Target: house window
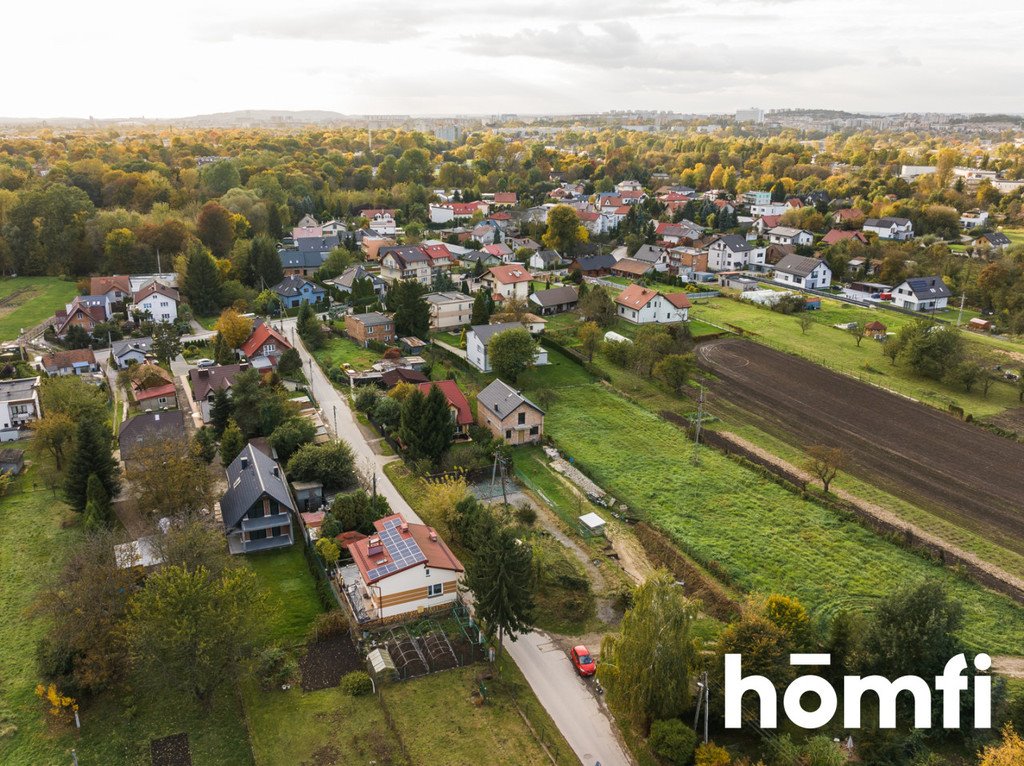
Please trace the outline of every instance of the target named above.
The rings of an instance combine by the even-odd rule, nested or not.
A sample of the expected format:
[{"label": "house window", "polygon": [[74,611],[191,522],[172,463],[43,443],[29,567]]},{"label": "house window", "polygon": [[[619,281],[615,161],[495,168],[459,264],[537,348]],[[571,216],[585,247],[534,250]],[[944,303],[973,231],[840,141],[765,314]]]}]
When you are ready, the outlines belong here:
[{"label": "house window", "polygon": [[368,335],[372,335],[374,331],[374,327],[370,326],[366,328],[366,332]]},{"label": "house window", "polygon": [[512,430],[510,429],[506,429],[505,434],[505,436],[506,440],[510,440],[512,436]]},{"label": "house window", "polygon": [[432,583],[427,586],[427,597],[430,598],[437,597],[443,595],[443,583]]},{"label": "house window", "polygon": [[260,518],[264,516],[264,507],[262,501],[252,507],[249,513],[249,517],[253,519]]},{"label": "house window", "polygon": [[522,412],[518,413],[518,424],[523,426],[526,422],[526,414],[525,412]]},{"label": "house window", "polygon": [[537,426],[532,426],[529,431],[530,436],[535,436],[539,434],[539,427]]}]

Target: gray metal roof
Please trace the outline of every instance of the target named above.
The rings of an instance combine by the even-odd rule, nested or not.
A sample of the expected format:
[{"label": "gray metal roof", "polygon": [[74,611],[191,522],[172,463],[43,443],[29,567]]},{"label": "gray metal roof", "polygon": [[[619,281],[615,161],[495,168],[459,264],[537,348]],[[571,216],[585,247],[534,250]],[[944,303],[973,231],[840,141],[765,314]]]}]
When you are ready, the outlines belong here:
[{"label": "gray metal roof", "polygon": [[578,292],[577,288],[569,286],[537,291],[531,295],[531,301],[543,307],[548,307],[571,303],[578,301]]},{"label": "gray metal roof", "polygon": [[744,237],[734,234],[728,234],[717,237],[717,241],[721,241],[731,252],[745,252],[750,250],[751,246]]},{"label": "gray metal roof", "polygon": [[40,377],[33,377],[31,378],[25,378],[0,381],[0,401],[20,401],[28,399],[32,397],[33,391],[37,389],[40,381]]},{"label": "gray metal roof", "polygon": [[365,326],[375,326],[392,323],[393,319],[391,317],[379,312],[370,312],[366,313],[353,315],[353,318],[359,321]]},{"label": "gray metal roof", "polygon": [[144,337],[142,338],[129,338],[118,341],[114,341],[111,345],[111,350],[116,359],[125,354],[134,351],[144,354],[149,354],[154,340],[150,337]]},{"label": "gray metal roof", "polygon": [[878,219],[872,218],[866,219],[863,225],[867,227],[890,228],[894,225],[901,227],[908,225],[910,221],[904,218],[888,217]]},{"label": "gray metal roof", "polygon": [[610,255],[591,255],[593,256],[582,257],[577,259],[577,263],[582,271],[593,271],[606,268],[610,269],[615,266],[616,261],[614,257]]},{"label": "gray metal roof", "polygon": [[283,267],[288,268],[317,269],[321,267],[329,254],[329,251],[303,251],[282,249],[278,251]]},{"label": "gray metal roof", "polygon": [[520,405],[525,404],[543,414],[544,411],[517,391],[499,379],[496,379],[485,388],[478,393],[477,398],[479,406],[497,414],[499,418],[503,419],[517,409]]},{"label": "gray metal roof", "polygon": [[164,442],[184,442],[186,438],[184,414],[180,409],[175,411],[142,413],[122,423],[117,436],[122,460],[129,460],[138,449]]},{"label": "gray metal roof", "polygon": [[297,275],[288,275],[280,283],[274,286],[273,291],[279,295],[287,297],[300,295],[302,287],[306,284],[312,285],[314,292],[324,293],[322,288],[309,280]]},{"label": "gray metal roof", "polygon": [[488,325],[480,325],[472,326],[471,330],[480,340],[485,346],[489,345],[492,338],[499,333],[513,329],[527,329],[524,325],[518,322],[508,322]]},{"label": "gray metal roof", "polygon": [[338,235],[327,235],[319,237],[302,237],[295,239],[295,243],[299,251],[304,252],[329,252],[340,245],[340,241]]},{"label": "gray metal roof", "polygon": [[946,297],[950,297],[952,293],[941,277],[937,276],[910,278],[904,282],[917,299],[927,300]]},{"label": "gray metal roof", "polygon": [[437,292],[429,293],[423,296],[428,303],[437,304],[442,304],[454,302],[472,302],[475,298],[457,291],[446,291],[444,292]]},{"label": "gray metal roof", "polygon": [[808,277],[818,265],[825,262],[820,259],[791,254],[784,257],[774,267],[775,271],[779,271],[801,277]]},{"label": "gray metal roof", "polygon": [[[295,511],[295,506],[284,478],[283,472],[275,461],[249,443],[227,468],[228,489],[220,500],[223,522],[226,529],[230,530],[237,526],[245,514],[259,498],[266,494],[291,511]],[[244,460],[246,468],[241,467]],[[275,468],[279,474],[275,476]]]}]

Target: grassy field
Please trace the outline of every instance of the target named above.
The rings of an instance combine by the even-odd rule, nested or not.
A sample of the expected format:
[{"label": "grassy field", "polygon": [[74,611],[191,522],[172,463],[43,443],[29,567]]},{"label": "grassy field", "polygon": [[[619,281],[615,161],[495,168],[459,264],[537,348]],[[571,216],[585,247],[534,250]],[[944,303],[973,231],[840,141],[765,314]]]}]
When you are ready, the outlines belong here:
[{"label": "grassy field", "polygon": [[[976,416],[992,415],[1019,405],[1015,387],[1003,382],[994,383],[987,398],[977,389],[970,393],[943,383],[914,376],[903,367],[892,364],[882,353],[881,343],[870,339],[863,340],[859,346],[847,332],[833,328],[834,324],[856,321],[882,321],[891,333],[915,320],[911,317],[876,309],[867,309],[823,299],[821,311],[808,312],[815,324],[804,334],[796,318],[746,303],[723,298],[700,300],[690,312],[694,317],[719,325],[738,328],[757,341],[786,352],[796,354],[828,368],[886,388],[942,409],[953,403]],[[967,335],[971,345],[987,342]]]},{"label": "grassy field", "polygon": [[268,607],[268,629],[272,639],[290,643],[303,641],[310,623],[323,610],[315,589],[315,582],[309,570],[301,548],[301,541],[287,549],[251,554],[245,557],[245,563],[255,571],[262,587],[268,592],[270,600]]},{"label": "grassy field", "polygon": [[19,277],[0,280],[0,341],[12,340],[16,338],[22,329],[28,329],[38,324],[71,301],[78,292],[74,281],[67,281],[54,277]]},{"label": "grassy field", "polygon": [[682,432],[648,412],[594,385],[559,389],[559,401],[549,410],[545,431],[599,483],[669,533],[691,556],[746,590],[766,592],[778,591],[796,595],[821,619],[842,610],[867,608],[900,583],[940,579],[966,608],[965,640],[974,648],[992,652],[1020,653],[1024,609],[904,550],[848,519],[796,496],[711,450],[702,449],[699,469],[688,461],[693,446]]},{"label": "grassy field", "polygon": [[367,368],[381,359],[382,355],[375,351],[361,347],[356,343],[348,338],[339,336],[328,336],[323,347],[313,354],[317,361],[323,368],[337,367],[345,363],[349,364],[357,369]]}]

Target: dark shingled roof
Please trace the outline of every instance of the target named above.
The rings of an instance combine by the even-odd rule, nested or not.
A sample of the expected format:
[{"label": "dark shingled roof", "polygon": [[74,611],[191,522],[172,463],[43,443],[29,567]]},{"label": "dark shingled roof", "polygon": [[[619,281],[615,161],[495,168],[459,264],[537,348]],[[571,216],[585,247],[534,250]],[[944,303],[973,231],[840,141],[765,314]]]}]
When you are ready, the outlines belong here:
[{"label": "dark shingled roof", "polygon": [[543,414],[544,412],[541,408],[499,379],[495,379],[492,383],[478,393],[477,398],[479,406],[484,407],[487,411],[495,412],[502,420],[524,403]]},{"label": "dark shingled roof", "polygon": [[786,256],[775,265],[775,270],[801,277],[808,277],[818,265],[824,262],[820,259],[802,256],[793,254]]},{"label": "dark shingled roof", "polygon": [[546,307],[561,305],[578,301],[578,291],[576,287],[568,286],[537,291],[531,295],[531,300],[541,306]]},{"label": "dark shingled roof", "polygon": [[[291,511],[295,511],[295,506],[281,470],[276,462],[249,443],[227,468],[228,489],[221,499],[221,510],[225,529],[230,530],[237,526],[244,515],[260,497],[266,494]],[[248,464],[242,468],[243,459]],[[276,468],[279,475],[274,474]]]},{"label": "dark shingled roof", "polygon": [[945,282],[938,276],[911,278],[906,280],[906,284],[913,293],[916,298],[921,300],[934,299],[946,297],[947,298],[952,294]]},{"label": "dark shingled roof", "polygon": [[163,442],[184,442],[186,438],[184,414],[181,410],[142,413],[122,423],[118,435],[119,447],[122,461],[130,460],[139,449]]},{"label": "dark shingled roof", "polygon": [[522,323],[518,322],[509,322],[490,325],[480,325],[472,326],[471,329],[485,346],[489,345],[492,338],[497,334],[508,330],[517,329],[526,329]]}]

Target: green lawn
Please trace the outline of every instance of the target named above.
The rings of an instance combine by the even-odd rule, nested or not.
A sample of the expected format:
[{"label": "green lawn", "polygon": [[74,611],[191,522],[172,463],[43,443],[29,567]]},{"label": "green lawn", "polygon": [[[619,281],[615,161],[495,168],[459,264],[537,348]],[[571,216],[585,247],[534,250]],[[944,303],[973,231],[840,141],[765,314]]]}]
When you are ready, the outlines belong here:
[{"label": "green lawn", "polygon": [[[15,278],[0,279],[0,340],[14,340],[22,329],[28,329],[40,323],[70,302],[78,292],[75,282],[53,277],[19,277]],[[9,303],[2,301],[11,298]]]},{"label": "green lawn", "polygon": [[[691,311],[691,316],[714,324],[742,329],[756,340],[783,351],[795,354],[834,370],[889,389],[942,409],[953,403],[976,416],[992,415],[1019,405],[1015,388],[1007,383],[997,382],[986,397],[977,389],[970,393],[943,383],[914,376],[903,367],[892,364],[882,353],[882,343],[865,338],[859,346],[847,332],[831,327],[835,324],[857,321],[882,321],[891,333],[914,321],[913,317],[877,309],[862,308],[824,298],[821,310],[808,313],[815,323],[806,333],[802,332],[797,318],[768,310],[749,303],[722,298],[700,301]],[[971,346],[996,345],[987,340],[964,334]]]},{"label": "green lawn", "polygon": [[994,594],[885,540],[856,523],[795,495],[711,450],[702,449],[699,469],[689,462],[692,446],[684,433],[645,410],[596,385],[560,389],[558,402],[547,412],[546,433],[604,487],[672,535],[679,545],[698,561],[746,590],[796,594],[820,618],[847,608],[865,609],[899,584],[934,579],[942,581],[967,612],[963,637],[973,648],[998,653],[1020,653],[1024,610],[1007,598]]},{"label": "green lawn", "polygon": [[308,568],[301,546],[301,539],[288,549],[251,554],[244,557],[245,561],[256,573],[261,586],[268,592],[270,601],[268,605],[268,630],[272,639],[290,643],[301,642],[305,637],[310,624],[323,610],[315,588],[315,580]]},{"label": "green lawn", "polygon": [[352,366],[358,370],[367,368],[381,359],[383,354],[362,347],[347,337],[331,335],[327,337],[324,346],[315,352],[314,356],[322,368],[338,367],[346,363]]}]

